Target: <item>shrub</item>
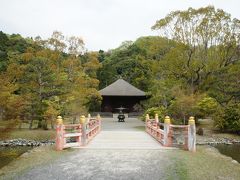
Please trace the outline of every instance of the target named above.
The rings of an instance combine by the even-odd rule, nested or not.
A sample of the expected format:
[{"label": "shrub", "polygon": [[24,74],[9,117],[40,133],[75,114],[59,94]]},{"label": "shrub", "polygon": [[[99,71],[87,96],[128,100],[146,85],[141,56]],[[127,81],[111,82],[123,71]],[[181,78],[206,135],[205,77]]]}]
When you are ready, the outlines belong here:
[{"label": "shrub", "polygon": [[240,112],[239,107],[240,109],[240,104],[233,103],[235,104],[229,104],[227,107],[223,108],[218,108],[218,109],[214,115],[214,117],[213,117],[215,125],[219,130],[224,131],[236,132],[240,132]]},{"label": "shrub", "polygon": [[200,111],[203,117],[206,116],[211,116],[216,110],[219,105],[217,101],[215,101],[217,100],[211,97],[206,97],[202,98],[197,104],[197,107],[199,111],[199,113]]},{"label": "shrub", "polygon": [[200,129],[199,127],[196,133],[199,135],[203,136],[203,128],[200,127]]},{"label": "shrub", "polygon": [[146,110],[143,115],[142,119],[145,121],[146,114],[149,114],[150,118],[155,118],[155,114],[158,114],[159,118],[159,121],[162,122],[164,121],[164,118],[166,114],[166,108],[165,108],[162,106],[158,107],[153,107]]},{"label": "shrub", "polygon": [[171,115],[176,121],[177,124],[187,124],[188,120],[189,117],[192,116],[196,117],[196,116],[198,113],[196,106],[196,103],[200,97],[200,95],[181,95],[172,100],[170,105],[168,111]]}]

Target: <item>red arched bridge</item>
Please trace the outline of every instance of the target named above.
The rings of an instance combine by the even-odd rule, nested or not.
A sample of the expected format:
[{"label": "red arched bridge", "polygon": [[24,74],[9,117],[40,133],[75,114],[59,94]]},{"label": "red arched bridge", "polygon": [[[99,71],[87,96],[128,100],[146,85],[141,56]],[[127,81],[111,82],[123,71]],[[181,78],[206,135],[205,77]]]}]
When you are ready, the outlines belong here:
[{"label": "red arched bridge", "polygon": [[[118,123],[111,118],[107,118],[102,121],[100,115],[96,117],[92,117],[89,115],[86,119],[85,116],[81,116],[79,124],[63,124],[62,116],[58,116],[57,122],[56,133],[56,150],[62,150],[65,148],[73,147],[86,148],[93,148],[97,149],[106,148],[116,148],[129,149],[133,148],[148,149],[159,149],[169,147],[174,147],[180,144],[175,142],[178,138],[182,139],[181,146],[186,150],[192,151],[192,152],[196,151],[196,130],[194,117],[190,117],[187,125],[174,125],[170,123],[170,119],[167,115],[165,118],[164,123],[160,123],[157,114],[156,114],[154,119],[150,119],[148,114],[147,116],[146,114],[145,127],[146,132],[135,129],[140,128],[141,130],[142,121],[131,119],[126,123]],[[101,131],[103,123],[105,129]]]}]

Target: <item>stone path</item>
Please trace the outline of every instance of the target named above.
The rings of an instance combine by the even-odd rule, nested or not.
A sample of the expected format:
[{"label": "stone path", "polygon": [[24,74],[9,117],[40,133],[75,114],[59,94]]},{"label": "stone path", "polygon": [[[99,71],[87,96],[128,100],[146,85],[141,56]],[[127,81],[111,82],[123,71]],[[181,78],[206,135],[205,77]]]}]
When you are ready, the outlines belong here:
[{"label": "stone path", "polygon": [[163,147],[149,135],[143,131],[144,129],[144,125],[142,121],[132,118],[127,119],[125,123],[118,123],[116,119],[110,118],[102,120],[102,132],[96,136],[94,140],[90,142],[86,148],[82,149],[77,149],[72,153],[46,166],[40,167],[36,167],[16,179],[32,179],[36,180],[49,179],[63,179],[104,180],[143,180],[168,179],[168,172],[170,172],[169,167],[174,167],[173,163],[170,159],[169,161],[168,152],[172,150],[167,150]]}]

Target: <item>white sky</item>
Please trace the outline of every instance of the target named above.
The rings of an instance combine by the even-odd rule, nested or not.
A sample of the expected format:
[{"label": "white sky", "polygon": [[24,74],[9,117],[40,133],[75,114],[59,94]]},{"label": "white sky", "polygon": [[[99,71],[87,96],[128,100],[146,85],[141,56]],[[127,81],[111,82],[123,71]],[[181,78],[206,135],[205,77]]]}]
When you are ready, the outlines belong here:
[{"label": "white sky", "polygon": [[61,31],[67,36],[75,35],[83,38],[88,50],[97,50],[101,49],[106,50],[118,47],[124,40],[134,40],[141,36],[154,35],[158,33],[151,30],[151,26],[159,19],[163,18],[170,12],[174,10],[182,10],[191,7],[197,8],[209,5],[213,5],[217,8],[220,8],[233,15],[231,16],[240,19],[239,7],[240,9],[240,0],[0,0],[0,30],[6,33],[18,33],[25,37],[34,37],[39,35],[43,38],[47,38],[51,36],[52,32],[55,30]]}]

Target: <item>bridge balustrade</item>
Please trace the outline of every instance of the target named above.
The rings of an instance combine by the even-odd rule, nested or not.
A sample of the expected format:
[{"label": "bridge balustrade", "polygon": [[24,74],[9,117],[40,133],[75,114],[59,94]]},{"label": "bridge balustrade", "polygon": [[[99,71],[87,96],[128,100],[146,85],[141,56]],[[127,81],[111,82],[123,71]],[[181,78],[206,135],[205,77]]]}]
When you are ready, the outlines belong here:
[{"label": "bridge balustrade", "polygon": [[168,116],[165,117],[164,123],[160,123],[157,114],[155,115],[155,119],[150,119],[148,114],[147,113],[145,122],[146,128],[146,132],[149,134],[164,146],[168,147],[172,147],[173,145],[173,140],[178,136],[180,135],[175,132],[180,132],[182,136],[183,134],[184,139],[184,143],[183,145],[184,149],[191,151],[196,151],[196,130],[194,117],[190,117],[189,120],[189,124],[187,125],[172,125],[170,122],[170,117]]},{"label": "bridge balustrade", "polygon": [[100,132],[101,128],[101,118],[99,115],[95,118],[91,118],[91,116],[89,115],[86,122],[85,116],[81,116],[80,120],[80,124],[63,124],[62,116],[58,116],[57,120],[56,133],[56,150],[62,150],[66,148],[73,147],[85,146],[87,144]]}]

